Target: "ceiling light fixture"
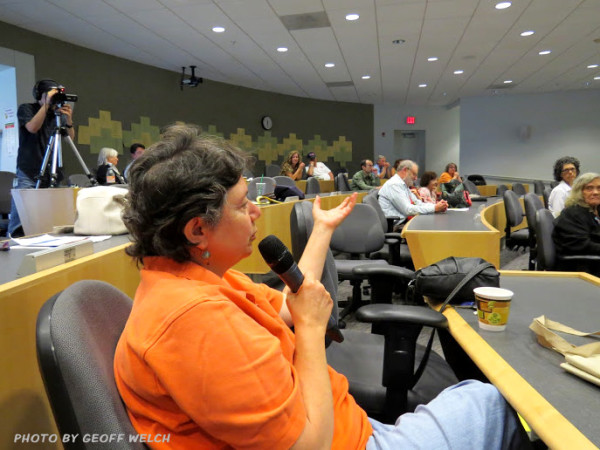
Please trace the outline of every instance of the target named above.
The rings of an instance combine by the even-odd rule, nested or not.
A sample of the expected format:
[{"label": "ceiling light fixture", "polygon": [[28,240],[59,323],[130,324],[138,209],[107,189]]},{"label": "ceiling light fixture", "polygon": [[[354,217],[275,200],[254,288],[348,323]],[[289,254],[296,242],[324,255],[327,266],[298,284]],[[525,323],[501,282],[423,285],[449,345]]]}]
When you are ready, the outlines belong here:
[{"label": "ceiling light fixture", "polygon": [[427,84],[419,84],[418,86],[419,88],[423,88],[427,87]]},{"label": "ceiling light fixture", "polygon": [[591,69],[597,68],[600,66],[597,64],[590,64],[592,65],[588,65],[587,68],[593,68]]},{"label": "ceiling light fixture", "polygon": [[542,50],[544,51],[540,51],[539,54],[540,55],[546,55],[551,53],[551,50]]},{"label": "ceiling light fixture", "polygon": [[596,76],[595,78],[594,76],[594,80],[600,80],[600,76]]},{"label": "ceiling light fixture", "polygon": [[498,2],[495,6],[496,9],[500,10],[508,8],[511,6],[511,2],[509,1],[504,1],[502,2]]},{"label": "ceiling light fixture", "polygon": [[507,84],[509,84],[513,82],[512,80],[506,80],[502,83]]},{"label": "ceiling light fixture", "polygon": [[369,75],[364,75],[361,77],[363,80],[367,80],[371,78],[371,76]]},{"label": "ceiling light fixture", "polygon": [[427,59],[429,62],[433,62],[438,61],[438,57],[430,57]]},{"label": "ceiling light fixture", "polygon": [[286,47],[279,47],[278,46],[277,51],[283,53],[288,51],[288,48]]},{"label": "ceiling light fixture", "polygon": [[462,70],[456,70],[452,73],[459,75],[457,74],[462,74],[465,72]]},{"label": "ceiling light fixture", "polygon": [[526,31],[523,32],[519,35],[525,37],[533,35],[535,32],[532,30],[528,30]]},{"label": "ceiling light fixture", "polygon": [[352,13],[345,16],[346,20],[350,21],[354,21],[358,19],[359,19],[360,16],[359,15],[355,13]]},{"label": "ceiling light fixture", "polygon": [[327,63],[326,62],[325,67],[330,68],[335,67],[335,64],[333,63]]},{"label": "ceiling light fixture", "polygon": [[225,28],[220,26],[216,26],[212,28],[212,31],[216,33],[221,33],[225,31]]},{"label": "ceiling light fixture", "polygon": [[391,42],[394,44],[402,44],[406,42],[404,39],[396,39]]}]

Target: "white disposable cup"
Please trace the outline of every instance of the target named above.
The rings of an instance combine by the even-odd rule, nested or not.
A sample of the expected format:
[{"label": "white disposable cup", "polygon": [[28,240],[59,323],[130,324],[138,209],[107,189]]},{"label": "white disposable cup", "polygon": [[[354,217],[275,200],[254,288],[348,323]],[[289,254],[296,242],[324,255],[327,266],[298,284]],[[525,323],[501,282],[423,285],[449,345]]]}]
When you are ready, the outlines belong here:
[{"label": "white disposable cup", "polygon": [[492,287],[480,287],[474,289],[475,298],[476,302],[479,328],[490,331],[501,331],[505,330],[509,315],[511,302],[514,293],[507,289]]}]

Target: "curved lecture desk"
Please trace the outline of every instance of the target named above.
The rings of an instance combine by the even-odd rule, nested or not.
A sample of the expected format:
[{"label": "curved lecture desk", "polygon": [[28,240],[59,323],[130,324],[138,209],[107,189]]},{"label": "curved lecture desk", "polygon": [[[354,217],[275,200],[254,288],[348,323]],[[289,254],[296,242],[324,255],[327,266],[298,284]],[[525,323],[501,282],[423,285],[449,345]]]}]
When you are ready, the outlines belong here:
[{"label": "curved lecture desk", "polygon": [[[582,331],[592,332],[598,330],[598,318],[600,314],[600,278],[580,273],[515,271],[501,271],[500,285],[514,292],[510,315],[506,330],[501,332],[479,330],[476,317],[470,309],[447,309],[444,313],[449,320],[450,332],[472,360],[527,422],[540,438],[552,449],[578,449],[596,448],[600,446],[600,427],[598,417],[600,409],[600,388],[564,371],[559,364],[565,360],[563,356],[538,344],[534,333],[528,328],[534,318],[542,315]],[[574,345],[581,345],[599,340],[591,338],[583,338],[565,334],[564,338]]]},{"label": "curved lecture desk", "polygon": [[[329,193],[334,192],[335,189],[334,180],[319,180],[320,192],[323,193]],[[306,192],[306,188],[307,180],[298,180],[294,182],[298,188],[303,192]]]}]

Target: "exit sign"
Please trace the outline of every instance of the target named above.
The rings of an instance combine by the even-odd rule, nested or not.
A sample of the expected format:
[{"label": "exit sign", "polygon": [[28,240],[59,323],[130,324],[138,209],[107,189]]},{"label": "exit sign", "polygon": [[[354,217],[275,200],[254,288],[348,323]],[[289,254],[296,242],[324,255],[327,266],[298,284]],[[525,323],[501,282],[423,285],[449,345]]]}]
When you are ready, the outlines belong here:
[{"label": "exit sign", "polygon": [[415,116],[407,116],[406,119],[406,124],[410,124],[411,125],[415,124]]}]

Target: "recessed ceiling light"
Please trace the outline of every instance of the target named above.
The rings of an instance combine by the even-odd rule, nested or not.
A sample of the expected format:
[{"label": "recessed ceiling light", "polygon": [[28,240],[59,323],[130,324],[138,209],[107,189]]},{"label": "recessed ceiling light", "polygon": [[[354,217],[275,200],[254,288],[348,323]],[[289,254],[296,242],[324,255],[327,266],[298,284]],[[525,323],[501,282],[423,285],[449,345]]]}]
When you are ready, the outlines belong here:
[{"label": "recessed ceiling light", "polygon": [[465,72],[462,70],[456,70],[455,69],[454,74],[462,74]]},{"label": "recessed ceiling light", "polygon": [[361,78],[365,80],[367,80],[371,78],[371,76],[369,75],[363,75]]},{"label": "recessed ceiling light", "polygon": [[225,28],[220,26],[216,26],[212,28],[212,31],[217,33],[221,33],[225,31]]},{"label": "recessed ceiling light", "polygon": [[429,57],[427,60],[430,62],[438,61],[438,57]]},{"label": "recessed ceiling light", "polygon": [[501,1],[503,2],[498,2],[495,6],[495,8],[500,10],[508,8],[511,6],[511,2],[509,1]]},{"label": "recessed ceiling light", "polygon": [[506,80],[502,83],[507,84],[509,84],[513,82],[512,80]]},{"label": "recessed ceiling light", "polygon": [[540,51],[539,54],[540,55],[546,55],[551,53],[551,50],[542,50],[544,51]]},{"label": "recessed ceiling light", "polygon": [[405,40],[403,39],[396,39],[391,42],[394,44],[401,44],[405,43]]},{"label": "recessed ceiling light", "polygon": [[423,88],[427,87],[427,84],[419,84],[418,86],[419,88]]},{"label": "recessed ceiling light", "polygon": [[525,31],[521,33],[520,32],[520,36],[523,36],[524,37],[533,35],[535,32],[532,30],[529,30]]},{"label": "recessed ceiling light", "polygon": [[335,67],[335,64],[333,63],[327,63],[326,62],[325,67],[330,68]]},{"label": "recessed ceiling light", "polygon": [[351,21],[355,21],[355,20],[359,19],[359,15],[355,13],[352,13],[345,16],[346,20]]},{"label": "recessed ceiling light", "polygon": [[587,68],[597,68],[600,66],[597,64],[590,64],[592,65],[588,65]]},{"label": "recessed ceiling light", "polygon": [[277,51],[282,53],[284,52],[287,52],[288,50],[288,48],[286,47],[279,47],[278,46]]},{"label": "recessed ceiling light", "polygon": [[595,78],[594,76],[594,80],[600,80],[600,76],[596,76]]}]

